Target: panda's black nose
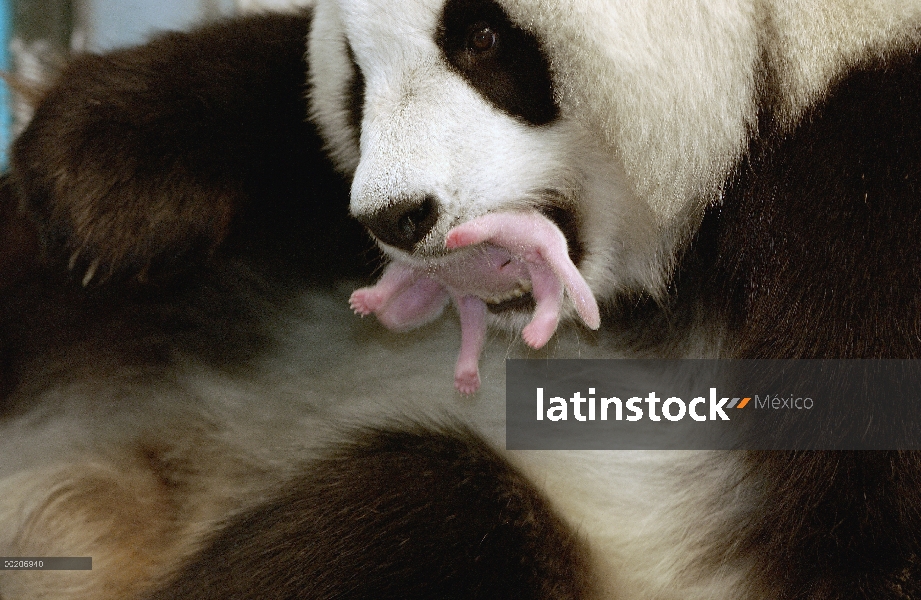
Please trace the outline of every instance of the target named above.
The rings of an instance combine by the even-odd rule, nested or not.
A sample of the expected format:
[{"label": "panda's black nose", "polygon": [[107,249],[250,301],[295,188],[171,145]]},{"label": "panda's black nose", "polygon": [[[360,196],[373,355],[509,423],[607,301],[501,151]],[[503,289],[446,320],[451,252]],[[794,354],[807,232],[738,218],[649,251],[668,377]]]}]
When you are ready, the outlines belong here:
[{"label": "panda's black nose", "polygon": [[427,195],[414,198],[406,198],[395,201],[383,208],[372,212],[356,214],[356,218],[369,229],[371,233],[384,243],[408,252],[412,252],[414,248],[431,230],[438,218],[438,209],[437,202],[434,197]]}]

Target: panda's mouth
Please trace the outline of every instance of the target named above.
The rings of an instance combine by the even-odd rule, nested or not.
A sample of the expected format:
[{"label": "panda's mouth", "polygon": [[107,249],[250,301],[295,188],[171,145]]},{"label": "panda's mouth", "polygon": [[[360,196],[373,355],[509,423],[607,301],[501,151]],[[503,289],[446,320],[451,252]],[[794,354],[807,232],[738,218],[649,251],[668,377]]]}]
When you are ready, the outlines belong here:
[{"label": "panda's mouth", "polygon": [[[534,312],[537,303],[532,292],[533,288],[531,280],[525,278],[518,281],[514,289],[497,292],[476,294],[485,304],[488,311],[496,315],[506,315],[512,313],[530,314]],[[545,217],[562,233],[566,241],[566,251],[572,264],[578,266],[584,256],[584,248],[580,236],[577,216],[569,209],[557,203],[547,203],[536,207],[536,212]]]},{"label": "panda's mouth", "polygon": [[515,311],[519,312],[530,313],[534,311],[536,305],[534,297],[531,291],[531,287],[530,282],[528,282],[517,289],[500,296],[490,296],[486,297],[480,296],[490,313],[495,314],[502,314]]},{"label": "panda's mouth", "polygon": [[487,310],[495,315],[512,312],[533,313],[532,324],[539,320],[546,322],[542,334],[552,333],[565,310],[564,297],[568,297],[579,316],[590,327],[597,328],[599,320],[597,304],[589,286],[576,266],[583,252],[571,213],[561,210],[540,211],[532,210],[489,213],[455,227],[445,236],[445,248],[450,252],[431,273],[454,298],[474,296],[484,303]]},{"label": "panda's mouth", "polygon": [[585,255],[585,249],[580,232],[579,220],[577,215],[567,207],[551,203],[542,205],[537,208],[538,212],[554,223],[566,239],[569,258],[574,265],[580,266]]}]

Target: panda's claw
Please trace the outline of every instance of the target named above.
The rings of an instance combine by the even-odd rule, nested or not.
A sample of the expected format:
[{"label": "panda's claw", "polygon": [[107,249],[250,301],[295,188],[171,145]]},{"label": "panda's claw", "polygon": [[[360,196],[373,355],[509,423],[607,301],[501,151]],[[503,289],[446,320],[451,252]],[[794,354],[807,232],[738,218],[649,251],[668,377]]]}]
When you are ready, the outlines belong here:
[{"label": "panda's claw", "polygon": [[82,248],[73,252],[70,257],[68,263],[68,271],[73,271],[76,265],[82,251]]},{"label": "panda's claw", "polygon": [[93,279],[96,275],[100,264],[100,259],[95,259],[89,266],[85,273],[81,283],[82,287],[87,287],[91,283]]},{"label": "panda's claw", "polygon": [[439,282],[425,276],[413,267],[398,263],[391,263],[375,286],[358,289],[352,293],[349,302],[350,306],[355,313],[364,316],[375,314],[380,322],[389,329],[396,331],[405,331],[424,325],[440,315],[448,300],[448,293]]},{"label": "panda's claw", "polygon": [[379,280],[374,286],[365,287],[353,292],[349,300],[350,307],[357,314],[364,316],[383,310],[389,302],[407,290],[419,276],[417,271],[408,266],[394,262],[388,266]]},{"label": "panda's claw", "polygon": [[361,316],[366,316],[373,313],[376,309],[380,307],[382,303],[381,295],[375,292],[373,287],[366,287],[353,292],[349,300],[349,306],[353,312]]},{"label": "panda's claw", "polygon": [[455,372],[455,389],[462,394],[467,395],[471,395],[478,391],[481,384],[478,372],[475,368],[473,371]]}]

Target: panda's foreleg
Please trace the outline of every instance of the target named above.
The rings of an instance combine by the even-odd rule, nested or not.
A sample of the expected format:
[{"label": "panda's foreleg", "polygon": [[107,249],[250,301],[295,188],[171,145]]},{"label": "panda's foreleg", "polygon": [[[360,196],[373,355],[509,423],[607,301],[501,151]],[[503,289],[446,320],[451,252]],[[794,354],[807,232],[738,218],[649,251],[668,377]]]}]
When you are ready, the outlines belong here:
[{"label": "panda's foreleg", "polygon": [[589,553],[582,538],[563,521],[534,484],[475,434],[462,429],[420,427],[360,432],[331,456],[309,463],[283,494],[231,519],[194,559],[149,599],[308,598],[317,600],[351,598],[415,600],[445,598],[572,600],[594,597]]},{"label": "panda's foreleg", "polygon": [[[76,280],[86,282],[165,271],[192,256],[207,257],[239,229],[278,231],[264,221],[281,204],[310,208],[313,218],[298,223],[300,237],[323,249],[343,235],[331,217],[347,220],[347,188],[326,160],[319,135],[306,120],[305,38],[311,25],[309,12],[291,15],[271,14],[222,21],[190,32],[164,34],[142,46],[73,58],[37,105],[32,122],[12,147],[12,172],[24,204],[36,217],[48,255],[75,271]],[[341,247],[355,247],[355,239],[349,237]]]}]

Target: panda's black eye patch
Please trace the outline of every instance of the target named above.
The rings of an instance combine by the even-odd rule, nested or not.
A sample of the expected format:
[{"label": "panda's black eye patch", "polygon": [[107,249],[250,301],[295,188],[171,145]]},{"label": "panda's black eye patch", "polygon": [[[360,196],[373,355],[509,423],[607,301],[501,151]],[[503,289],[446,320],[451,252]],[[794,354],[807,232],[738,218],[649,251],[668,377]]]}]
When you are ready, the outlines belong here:
[{"label": "panda's black eye patch", "polygon": [[498,37],[497,33],[486,22],[479,22],[471,27],[467,39],[467,47],[471,52],[480,54],[492,50],[496,45]]},{"label": "panda's black eye patch", "polygon": [[514,24],[502,8],[493,0],[448,0],[436,32],[436,42],[450,67],[467,80],[473,88],[499,109],[532,125],[545,125],[556,119],[560,112],[556,103],[548,59],[535,36]]}]

